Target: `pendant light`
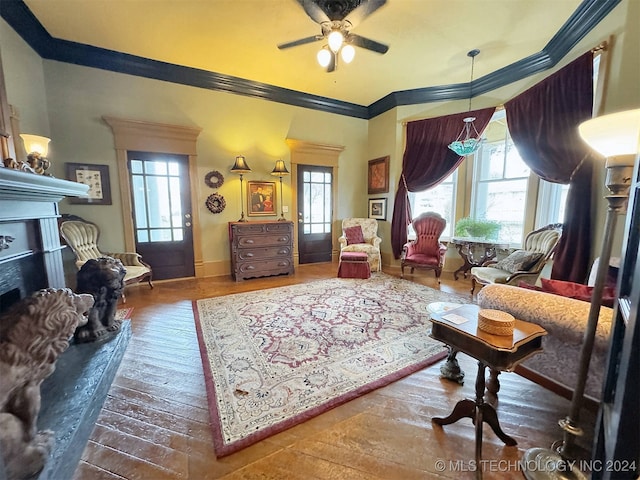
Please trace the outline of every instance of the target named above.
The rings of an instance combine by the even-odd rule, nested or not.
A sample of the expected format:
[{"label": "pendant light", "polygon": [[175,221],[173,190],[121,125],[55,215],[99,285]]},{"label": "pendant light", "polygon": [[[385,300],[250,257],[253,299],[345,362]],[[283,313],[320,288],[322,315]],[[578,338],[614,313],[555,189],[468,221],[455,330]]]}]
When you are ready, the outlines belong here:
[{"label": "pendant light", "polygon": [[[473,154],[478,150],[481,144],[481,138],[473,122],[474,122],[476,118],[470,116],[463,119],[464,125],[461,132],[455,140],[448,145],[450,149],[460,156],[465,156]],[[475,49],[468,52],[467,56],[471,57],[472,61],[471,68],[471,77],[469,85],[469,111],[471,111],[472,85],[474,68],[475,57],[480,53],[480,50]]]}]

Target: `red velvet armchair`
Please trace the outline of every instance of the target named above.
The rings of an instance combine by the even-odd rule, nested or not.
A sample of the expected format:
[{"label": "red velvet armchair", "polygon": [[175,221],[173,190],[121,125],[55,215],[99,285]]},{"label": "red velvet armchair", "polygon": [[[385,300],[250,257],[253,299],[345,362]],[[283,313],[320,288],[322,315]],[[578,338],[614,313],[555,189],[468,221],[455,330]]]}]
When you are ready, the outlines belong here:
[{"label": "red velvet armchair", "polygon": [[430,269],[434,270],[439,284],[440,282],[440,277],[444,264],[447,247],[439,241],[440,236],[446,227],[446,220],[438,214],[434,212],[427,212],[414,219],[412,223],[416,235],[416,239],[408,242],[403,246],[403,251],[401,257],[401,277],[404,278],[404,271],[405,267],[410,267],[412,275],[415,268]]}]

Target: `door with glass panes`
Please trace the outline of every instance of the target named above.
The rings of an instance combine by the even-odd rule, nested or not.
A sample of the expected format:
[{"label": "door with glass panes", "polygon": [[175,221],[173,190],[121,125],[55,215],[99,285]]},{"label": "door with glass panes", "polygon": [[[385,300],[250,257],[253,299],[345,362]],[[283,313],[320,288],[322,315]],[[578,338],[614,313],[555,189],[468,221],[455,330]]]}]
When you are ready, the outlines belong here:
[{"label": "door with glass panes", "polygon": [[299,164],[297,169],[298,215],[298,248],[300,264],[324,262],[330,262],[332,258],[332,207],[333,169],[330,167],[305,165]]},{"label": "door with glass panes", "polygon": [[190,186],[188,163],[188,156],[182,155],[127,151],[133,209],[132,213],[136,246],[136,251],[141,254],[144,261],[152,266],[154,280],[189,277],[195,276],[191,215]]}]

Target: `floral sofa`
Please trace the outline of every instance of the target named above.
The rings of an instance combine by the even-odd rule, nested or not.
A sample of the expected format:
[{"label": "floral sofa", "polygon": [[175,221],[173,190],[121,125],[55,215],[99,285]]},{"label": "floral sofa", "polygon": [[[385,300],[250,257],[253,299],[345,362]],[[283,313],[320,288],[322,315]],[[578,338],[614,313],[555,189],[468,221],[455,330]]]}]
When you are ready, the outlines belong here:
[{"label": "floral sofa", "polygon": [[[511,314],[518,319],[538,324],[547,330],[547,335],[543,339],[543,351],[524,361],[517,371],[560,393],[572,391],[577,381],[577,375],[582,343],[590,308],[589,302],[545,292],[500,284],[492,284],[483,287],[477,294],[477,302],[480,307],[502,310]],[[585,389],[585,396],[597,401],[601,397],[601,393],[613,314],[612,308],[604,306],[600,309],[599,318],[591,361]]]}]

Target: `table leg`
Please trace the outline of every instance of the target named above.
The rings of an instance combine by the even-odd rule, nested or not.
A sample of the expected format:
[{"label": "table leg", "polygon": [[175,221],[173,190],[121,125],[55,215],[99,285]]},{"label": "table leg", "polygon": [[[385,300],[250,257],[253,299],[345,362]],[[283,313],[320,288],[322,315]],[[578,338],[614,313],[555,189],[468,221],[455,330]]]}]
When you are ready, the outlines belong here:
[{"label": "table leg", "polygon": [[458,273],[462,272],[464,274],[464,278],[467,278],[468,273],[472,266],[473,266],[469,259],[469,246],[465,244],[457,244],[456,247],[458,252],[464,263],[453,273],[454,278],[457,282],[458,277]]},{"label": "table leg", "polygon": [[482,408],[485,404],[483,399],[485,390],[485,371],[486,367],[483,362],[479,361],[475,387],[476,394],[475,403],[475,417],[474,421],[475,425],[475,443],[476,479],[482,479],[482,462],[481,464],[482,452],[483,418],[484,409]]},{"label": "table leg", "polygon": [[462,371],[456,358],[458,351],[449,346],[448,347],[449,352],[445,363],[441,364],[440,371],[442,377],[456,382],[460,384],[460,385],[464,384],[464,379],[465,373]]},{"label": "table leg", "polygon": [[[487,423],[498,437],[508,446],[513,446],[517,445],[517,441],[505,433],[500,427],[496,411],[492,405],[485,403],[484,398],[486,385],[485,378],[486,366],[482,361],[478,361],[478,369],[475,386],[475,400],[465,399],[458,402],[451,413],[446,417],[434,417],[432,420],[435,424],[443,426],[453,423],[463,418],[471,418],[475,426],[475,443],[476,479],[482,479],[482,451],[483,423]],[[491,376],[497,381],[497,374],[492,371]],[[450,354],[456,352],[451,349]]]},{"label": "table leg", "polygon": [[486,383],[486,390],[485,401],[493,405],[497,405],[498,397],[497,395],[500,389],[500,385],[498,375],[500,374],[499,370],[491,369],[490,368],[489,377]]}]

